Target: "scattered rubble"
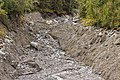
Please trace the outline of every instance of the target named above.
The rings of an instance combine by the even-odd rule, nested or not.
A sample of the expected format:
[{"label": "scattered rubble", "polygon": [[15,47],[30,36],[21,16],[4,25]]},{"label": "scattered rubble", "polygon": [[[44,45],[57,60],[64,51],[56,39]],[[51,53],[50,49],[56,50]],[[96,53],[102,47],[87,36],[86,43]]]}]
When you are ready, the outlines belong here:
[{"label": "scattered rubble", "polygon": [[[74,21],[72,21],[72,17],[67,15],[59,17],[56,17],[54,21],[54,19],[50,19],[50,21],[44,20],[43,19],[39,13],[31,13],[26,15],[25,14],[26,23],[24,27],[17,28],[16,33],[11,33],[13,32],[7,33],[8,37],[6,37],[4,41],[5,43],[5,50],[2,52],[7,51],[4,53],[10,53],[5,56],[6,60],[2,57],[0,57],[1,61],[0,66],[1,67],[0,72],[0,79],[3,80],[105,80],[98,73],[99,71],[93,69],[89,66],[86,66],[86,61],[90,62],[89,58],[87,59],[86,57],[90,57],[87,53],[86,50],[91,49],[92,45],[96,43],[96,39],[97,41],[104,39],[103,35],[100,34],[101,37],[98,39],[90,33],[88,32],[94,30],[93,28],[89,29],[90,28],[82,28],[84,29],[78,28],[81,24],[78,24],[74,26]],[[90,43],[86,41],[87,39],[87,34],[91,34],[94,39],[88,39],[94,43],[92,44],[88,44]],[[83,63],[77,59],[71,57],[72,54],[76,54],[75,53],[79,56],[81,56],[80,59],[83,59]],[[28,29],[32,26],[32,31]],[[77,39],[81,37],[81,36],[85,39]],[[47,23],[47,25],[43,22],[44,21],[48,22]],[[78,30],[81,30],[85,32],[81,32]],[[85,42],[78,42],[81,40]],[[83,55],[88,55],[85,57],[83,57]],[[29,26],[27,22],[31,24]],[[75,44],[79,44],[81,46],[79,46]],[[71,55],[70,54],[68,54],[70,51]],[[86,45],[90,45],[89,47]],[[98,34],[99,33],[95,34],[98,35]],[[86,42],[85,44],[83,43]]]}]

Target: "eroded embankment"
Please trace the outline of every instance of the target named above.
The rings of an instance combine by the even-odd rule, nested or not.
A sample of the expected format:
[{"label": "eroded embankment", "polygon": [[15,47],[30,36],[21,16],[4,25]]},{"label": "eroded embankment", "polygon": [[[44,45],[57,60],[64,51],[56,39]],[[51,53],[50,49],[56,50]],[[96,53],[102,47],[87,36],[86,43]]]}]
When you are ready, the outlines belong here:
[{"label": "eroded embankment", "polygon": [[[95,74],[91,68],[87,66],[83,63],[71,57],[70,56],[70,55],[63,51],[58,43],[57,37],[53,36],[52,35],[57,25],[58,26],[64,24],[63,26],[66,26],[66,24],[71,25],[71,23],[68,19],[69,15],[65,18],[61,17],[57,17],[55,22],[55,19],[49,20],[44,20],[39,13],[30,13],[32,14],[27,14],[25,17],[26,22],[25,20],[24,26],[20,27],[18,27],[12,31],[10,32],[6,31],[7,33],[4,39],[1,39],[0,58],[0,80],[104,80],[103,78],[96,74]],[[65,37],[62,35],[61,35],[61,36]]]},{"label": "eroded embankment", "polygon": [[65,24],[57,26],[53,28],[52,29],[51,34],[56,37],[59,41],[59,43],[62,48],[63,49],[69,53],[74,57],[78,59],[93,68],[95,73],[96,73],[102,76],[107,80],[120,80],[120,33],[116,31],[109,31],[111,30],[106,31],[101,29],[96,29],[92,27],[84,27],[80,25],[76,26],[70,25],[62,26]]},{"label": "eroded embankment", "polygon": [[[64,15],[61,19],[61,17],[59,17],[45,21],[42,21],[46,23],[46,26],[39,26],[40,29],[49,29],[50,31],[49,33],[55,38],[59,40],[59,43],[62,49],[63,50],[64,50],[68,53],[69,53],[74,57],[79,60],[83,62],[87,65],[93,68],[94,69],[94,73],[96,73],[100,75],[106,79],[107,80],[120,80],[120,44],[120,33],[116,31],[112,31],[110,30],[106,31],[101,29],[96,29],[93,27],[84,27],[78,23],[74,23],[75,19],[72,19],[72,17],[66,15],[64,18]],[[30,18],[31,16],[31,20],[29,17],[29,21],[31,21],[35,22],[35,25],[40,25],[41,23],[41,21],[36,17],[36,18],[29,15]],[[28,17],[27,15],[26,20]],[[37,20],[32,20],[35,19]],[[35,15],[37,16],[39,15]]]},{"label": "eroded embankment", "polygon": [[[81,24],[73,22],[75,20],[71,18],[71,17],[66,15],[66,17],[61,19],[62,18],[52,19],[51,19],[47,21],[46,22],[48,26],[44,26],[40,28],[50,29],[51,30],[50,33],[53,37],[58,39],[59,41],[59,43],[62,49],[66,51],[66,52],[71,54],[71,55],[77,59],[78,59],[88,65],[94,69],[94,72],[100,75],[106,79],[107,80],[120,80],[120,44],[120,33],[116,31],[112,31],[110,30],[106,31],[101,29],[96,29],[93,27],[83,27]],[[36,25],[38,25],[41,23],[37,22],[36,21]],[[34,17],[31,18],[31,19],[32,20]],[[58,19],[60,20],[57,20]]]},{"label": "eroded embankment", "polygon": [[[77,62],[73,63],[72,62],[70,57],[66,57],[69,59],[67,59],[68,63],[66,64],[66,61],[65,56],[56,56],[56,52],[53,51],[55,51],[61,52],[60,51],[65,49],[66,53],[71,53],[71,56],[83,62],[87,65],[94,69],[94,73],[96,73],[100,75],[106,79],[107,80],[120,80],[120,33],[116,31],[107,31],[100,29],[96,29],[92,27],[84,27],[79,24],[80,23],[75,23],[72,19],[72,17],[66,15],[66,16],[48,19],[46,20],[42,19],[40,14],[38,13],[30,13],[32,14],[27,14],[25,17],[27,23],[22,27],[14,30],[15,31],[9,32],[8,31],[7,35],[3,41],[5,43],[5,47],[1,48],[4,53],[0,53],[0,62],[1,60],[0,67],[1,67],[0,72],[0,79],[3,80],[12,80],[16,77],[19,76],[19,80],[26,80],[41,79],[41,77],[46,80],[47,80],[48,77],[44,76],[50,73],[51,73],[51,69],[55,69],[55,66],[56,66],[56,70],[52,70],[53,72],[55,71],[57,72],[59,67],[60,71],[59,72],[63,70],[63,80],[65,80],[64,71],[61,67],[63,62],[67,66],[71,60],[70,65],[72,64],[72,68],[76,66],[73,65],[78,63]],[[32,41],[35,42],[40,45],[39,45],[41,49],[43,49],[43,52],[40,51],[30,46]],[[56,50],[52,47],[49,47],[53,44],[54,44],[54,40],[53,39],[55,39],[59,41],[59,48]],[[90,73],[89,72],[85,70],[86,71],[80,72],[84,74],[86,72],[88,73],[85,78],[87,79],[89,75],[90,74],[97,80],[95,74]],[[52,55],[56,58],[58,62],[55,62],[58,65],[54,64],[54,59],[51,60],[51,54]],[[53,40],[53,43],[52,43],[48,44],[45,42],[48,38],[48,41],[50,37],[51,39],[49,40]],[[52,74],[55,79],[57,75],[58,80],[60,76],[61,78],[61,74],[57,73],[59,74]],[[41,48],[41,42],[38,41],[40,40],[45,40],[42,44],[46,44]],[[44,59],[43,58],[44,61],[39,62],[40,59],[45,57],[46,56],[50,58]],[[74,74],[74,70],[76,73],[76,68],[74,68],[73,73],[70,74],[70,76]],[[77,71],[78,71],[76,75],[79,73],[79,69],[77,67]],[[69,70],[68,67],[65,67],[65,70]],[[49,31],[50,32],[46,33],[43,31],[46,31],[49,30]],[[43,33],[38,34],[40,30]],[[48,67],[52,65],[54,66],[54,67]],[[37,36],[43,36],[38,38]],[[43,72],[45,75],[41,75]],[[70,80],[68,75],[68,80]],[[89,78],[88,80],[93,80]],[[49,62],[50,60],[53,62]],[[85,64],[84,66],[81,66],[84,68]],[[65,73],[66,75],[69,73]],[[76,80],[78,76],[75,78]],[[55,45],[57,44],[58,45],[56,42]],[[38,56],[35,55],[40,55]],[[42,76],[40,77],[37,76]]]}]

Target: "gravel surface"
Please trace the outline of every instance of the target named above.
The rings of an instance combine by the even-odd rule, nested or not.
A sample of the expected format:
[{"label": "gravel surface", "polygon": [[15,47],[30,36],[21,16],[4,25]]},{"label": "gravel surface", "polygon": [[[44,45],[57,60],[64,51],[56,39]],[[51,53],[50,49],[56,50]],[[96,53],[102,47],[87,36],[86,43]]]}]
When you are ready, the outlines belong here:
[{"label": "gravel surface", "polygon": [[[62,50],[60,44],[59,46],[59,42],[56,37],[50,34],[50,32],[52,29],[54,27],[58,25],[66,26],[67,25],[68,26],[72,24],[75,26],[76,25],[77,25],[75,18],[73,22],[70,20],[73,18],[67,15],[66,15],[62,17],[57,17],[53,19],[43,19],[39,13],[29,13],[31,14],[26,14],[25,16],[26,22],[24,27],[18,28],[11,32],[8,32],[2,42],[3,47],[0,51],[0,62],[1,60],[0,67],[1,67],[0,72],[0,80],[104,80],[103,78],[98,75],[94,73],[92,69],[84,64],[84,63],[77,60],[73,58],[63,50]],[[49,29],[48,27],[49,25]]]},{"label": "gravel surface", "polygon": [[23,55],[21,56],[21,60],[22,62],[18,64],[17,69],[20,70],[21,73],[17,80],[105,80],[103,79],[97,75],[93,73],[92,74],[92,69],[87,66],[86,66],[81,62],[79,62],[73,58],[70,57],[70,56],[60,49],[60,48],[57,41],[52,38],[51,35],[49,35],[47,31],[44,30],[44,31],[41,30],[39,34],[35,35],[37,36],[37,40],[33,41],[30,45],[32,48],[27,48],[24,50],[27,55]]}]

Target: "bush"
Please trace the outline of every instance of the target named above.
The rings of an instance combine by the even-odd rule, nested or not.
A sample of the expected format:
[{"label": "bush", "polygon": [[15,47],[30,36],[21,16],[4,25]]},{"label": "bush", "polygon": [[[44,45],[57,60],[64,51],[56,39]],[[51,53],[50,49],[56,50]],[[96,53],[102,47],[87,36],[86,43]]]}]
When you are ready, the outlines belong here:
[{"label": "bush", "polygon": [[14,25],[17,24],[15,25],[20,24],[21,24],[22,19],[21,21],[21,15],[23,15],[27,12],[29,12],[33,10],[34,8],[34,2],[35,4],[36,0],[0,0],[0,22],[4,24],[4,25],[8,27],[13,27],[9,25],[11,24],[9,23],[13,23]]},{"label": "bush", "polygon": [[8,14],[9,15],[23,15],[24,13],[32,10],[34,6],[33,5],[33,4],[35,0],[3,0],[4,4],[4,6],[2,7]]},{"label": "bush", "polygon": [[8,16],[10,15],[14,16],[12,15],[17,16],[22,15],[26,12],[29,12],[35,8],[34,6],[36,2],[37,4],[38,10],[42,12],[56,13],[59,14],[66,14],[73,13],[73,10],[77,8],[78,6],[78,4],[76,0],[0,0],[0,14],[7,14]]},{"label": "bush", "polygon": [[119,27],[120,25],[120,0],[76,0],[79,2],[80,6],[80,16],[87,19],[93,19],[94,23],[93,26],[95,23],[98,27],[98,24],[100,27],[100,25],[105,28],[110,28]]},{"label": "bush", "polygon": [[6,11],[1,8],[4,6],[4,2],[1,0],[0,1],[0,15],[5,15],[6,13]]},{"label": "bush", "polygon": [[73,10],[77,8],[78,6],[78,4],[76,0],[38,0],[39,3],[38,6],[39,11],[44,12],[54,13],[61,14],[72,14]]}]

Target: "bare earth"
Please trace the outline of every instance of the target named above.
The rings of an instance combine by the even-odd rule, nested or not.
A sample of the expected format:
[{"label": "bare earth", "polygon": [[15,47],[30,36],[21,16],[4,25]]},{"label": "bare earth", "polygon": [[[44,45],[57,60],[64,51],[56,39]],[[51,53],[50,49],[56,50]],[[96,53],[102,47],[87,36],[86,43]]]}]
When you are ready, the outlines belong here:
[{"label": "bare earth", "polygon": [[[23,27],[18,28],[10,33],[9,31],[3,40],[1,40],[1,44],[4,44],[1,46],[0,55],[0,80],[104,80],[99,74],[95,74],[95,73],[94,69],[93,69],[77,59],[71,57],[74,57],[70,55],[71,54],[77,52],[75,51],[74,51],[69,54],[67,54],[69,53],[63,45],[67,46],[71,44],[61,43],[61,39],[63,39],[63,37],[70,37],[63,34],[68,31],[64,31],[66,29],[61,29],[61,27],[56,27],[58,26],[62,26],[67,27],[70,25],[76,25],[76,27],[80,25],[78,24],[70,22],[72,17],[66,16],[65,18],[63,17],[57,17],[56,20],[52,19],[47,20],[43,19],[39,13],[33,13],[29,14],[26,14],[25,19],[26,19],[25,24]],[[54,31],[57,29],[63,31],[58,37],[57,35],[59,32]],[[69,35],[73,34],[72,33],[72,31],[70,31],[71,34],[67,34]],[[71,42],[69,41],[62,41],[65,42]]]}]

